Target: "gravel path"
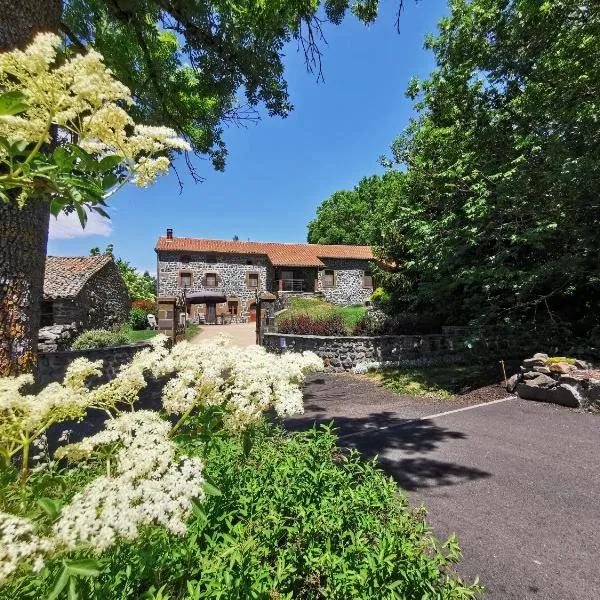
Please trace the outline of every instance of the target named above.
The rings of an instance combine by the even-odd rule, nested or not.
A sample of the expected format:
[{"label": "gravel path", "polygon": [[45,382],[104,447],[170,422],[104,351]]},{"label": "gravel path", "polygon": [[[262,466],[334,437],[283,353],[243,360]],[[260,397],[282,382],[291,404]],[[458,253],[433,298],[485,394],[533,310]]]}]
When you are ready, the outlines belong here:
[{"label": "gravel path", "polygon": [[199,333],[190,342],[196,344],[217,337],[222,334],[226,335],[232,339],[233,344],[243,347],[254,345],[256,342],[256,325],[253,321],[246,323],[234,323],[227,325],[201,325]]}]

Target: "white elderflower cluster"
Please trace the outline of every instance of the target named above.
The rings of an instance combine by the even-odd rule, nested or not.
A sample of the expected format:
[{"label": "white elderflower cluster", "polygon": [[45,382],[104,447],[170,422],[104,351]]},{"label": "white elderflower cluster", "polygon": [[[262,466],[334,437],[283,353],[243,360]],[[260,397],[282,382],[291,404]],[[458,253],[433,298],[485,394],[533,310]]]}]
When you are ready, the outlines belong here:
[{"label": "white elderflower cluster", "polygon": [[36,572],[42,569],[44,564],[43,558],[46,553],[52,550],[53,546],[52,541],[38,536],[31,521],[6,513],[0,512],[0,583],[17,570],[22,562],[28,562]]},{"label": "white elderflower cluster", "polygon": [[105,430],[78,443],[62,448],[62,455],[72,458],[88,457],[101,447],[118,443],[114,475],[99,477],[74,496],[70,504],[64,508],[53,528],[54,538],[59,546],[71,549],[86,546],[101,552],[115,543],[119,538],[134,539],[141,525],[158,524],[178,535],[186,532],[185,522],[191,509],[193,499],[203,499],[203,465],[197,457],[176,459],[176,446],[169,438],[170,424],[153,411],[140,411],[133,413],[126,413],[108,422]]},{"label": "white elderflower cluster", "polygon": [[[174,129],[136,125],[123,106],[133,105],[130,90],[114,78],[112,73],[104,64],[102,55],[93,50],[71,57],[59,64],[57,55],[61,42],[56,34],[40,32],[26,49],[0,53],[0,91],[24,93],[27,109],[19,114],[0,116],[0,135],[11,142],[24,141],[34,144],[50,142],[51,125],[55,125],[74,135],[77,144],[86,151],[99,156],[119,155],[128,171],[128,179],[144,187],[150,185],[158,175],[167,173],[171,161],[163,155],[169,151],[190,151],[189,143],[178,137]],[[7,153],[0,147],[0,160]]]},{"label": "white elderflower cluster", "polygon": [[177,375],[166,384],[163,393],[163,406],[170,413],[184,413],[196,406],[222,405],[226,410],[225,425],[229,430],[241,430],[253,423],[266,411],[272,408],[281,416],[303,413],[302,393],[301,389],[306,372],[323,370],[323,362],[317,355],[311,352],[276,355],[267,353],[264,348],[257,346],[242,348],[232,345],[227,338],[223,337],[196,345],[179,343],[171,354]]}]

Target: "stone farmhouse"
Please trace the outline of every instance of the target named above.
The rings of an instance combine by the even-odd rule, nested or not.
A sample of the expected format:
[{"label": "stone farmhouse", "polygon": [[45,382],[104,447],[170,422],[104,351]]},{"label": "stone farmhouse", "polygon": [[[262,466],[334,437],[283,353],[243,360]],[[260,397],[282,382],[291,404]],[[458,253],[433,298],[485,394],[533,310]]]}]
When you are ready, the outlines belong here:
[{"label": "stone farmhouse", "polygon": [[125,284],[112,257],[107,255],[100,256],[68,256],[62,257],[48,256],[46,261],[40,324],[39,343],[40,350],[60,350],[67,346],[76,333],[89,329],[110,329],[118,327],[127,320],[131,304]]},{"label": "stone farmhouse", "polygon": [[[374,258],[369,246],[299,244],[215,240],[175,237],[171,228],[167,229],[167,235],[160,237],[156,245],[157,259],[158,299],[178,297],[185,293],[188,315],[202,314],[207,323],[213,322],[221,315],[227,314],[237,317],[252,318],[257,295],[267,293],[273,295],[318,294],[331,303],[347,305],[369,302],[373,287],[371,264]],[[172,317],[161,312],[159,307],[159,320]]]}]

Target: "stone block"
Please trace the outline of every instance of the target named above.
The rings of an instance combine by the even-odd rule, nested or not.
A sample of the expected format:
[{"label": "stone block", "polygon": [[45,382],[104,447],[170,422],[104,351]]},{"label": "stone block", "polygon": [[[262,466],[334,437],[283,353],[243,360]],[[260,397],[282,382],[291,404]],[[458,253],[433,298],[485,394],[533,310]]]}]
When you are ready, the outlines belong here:
[{"label": "stone block", "polygon": [[549,395],[550,389],[529,385],[530,381],[527,384],[523,383],[518,384],[516,388],[516,392],[519,397],[523,399],[541,401],[550,402]]},{"label": "stone block", "polygon": [[582,360],[577,359],[574,364],[578,369],[583,370],[588,370],[592,368],[592,364],[586,361]]},{"label": "stone block", "polygon": [[520,377],[519,374],[513,374],[507,381],[507,391],[512,394],[515,390],[519,382]]},{"label": "stone block", "polygon": [[570,407],[580,407],[586,403],[584,398],[582,395],[578,386],[566,384],[561,384],[552,390],[552,401],[558,404]]},{"label": "stone block", "polygon": [[546,359],[538,358],[528,358],[530,359],[525,359],[522,364],[522,366],[529,370],[530,369],[536,366],[545,366],[546,364]]},{"label": "stone block", "polygon": [[543,366],[537,366],[532,369],[536,372],[541,373],[546,375],[550,375],[551,371],[549,367]]},{"label": "stone block", "polygon": [[533,355],[533,359],[538,359],[546,361],[549,357],[548,354],[542,353],[537,353]]},{"label": "stone block", "polygon": [[542,374],[536,374],[538,375],[534,378],[526,381],[525,385],[546,388],[552,387],[556,385],[556,381],[552,377]]},{"label": "stone block", "polygon": [[555,363],[550,366],[551,372],[555,373],[566,374],[578,369],[575,365],[570,364],[566,362],[558,362],[560,363]]}]

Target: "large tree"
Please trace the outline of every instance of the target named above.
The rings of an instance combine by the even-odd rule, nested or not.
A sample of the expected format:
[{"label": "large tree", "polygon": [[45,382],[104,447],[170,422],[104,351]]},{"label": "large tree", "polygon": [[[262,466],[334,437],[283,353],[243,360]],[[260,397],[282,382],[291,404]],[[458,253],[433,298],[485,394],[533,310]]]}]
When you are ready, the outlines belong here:
[{"label": "large tree", "polygon": [[598,325],[600,302],[600,203],[600,105],[600,4],[570,0],[535,1],[525,0],[452,0],[451,15],[440,23],[440,34],[427,40],[436,57],[437,67],[426,81],[414,81],[408,93],[417,100],[418,116],[393,146],[394,159],[407,169],[404,211],[395,218],[393,232],[384,243],[385,255],[402,267],[385,282],[404,309],[436,309],[448,322],[491,321],[495,322],[548,323],[569,322],[581,335]]},{"label": "large tree", "polygon": [[388,232],[390,222],[397,217],[400,212],[403,198],[404,174],[400,171],[390,171],[383,174],[363,178],[353,190],[344,190],[336,192],[329,198],[322,202],[317,209],[316,217],[308,224],[308,242],[324,244],[357,244],[378,246],[382,244]]},{"label": "large tree", "polygon": [[[130,88],[135,99],[134,118],[139,122],[170,126],[187,138],[196,153],[210,158],[217,169],[223,169],[226,152],[221,136],[223,124],[256,117],[256,107],[263,103],[270,115],[285,116],[292,108],[288,97],[282,58],[285,44],[295,38],[304,51],[308,67],[320,73],[321,7],[328,19],[339,25],[349,8],[363,22],[376,19],[378,0],[324,0],[266,2],[262,0],[231,2],[200,0],[64,0],[0,0],[0,51],[23,48],[38,31],[62,32],[69,52],[79,52],[91,45],[101,52],[117,77]],[[35,364],[39,311],[47,241],[50,197],[36,198],[20,208],[12,196],[0,209],[0,376],[28,370]],[[245,91],[245,104],[237,102],[240,89]]]}]

